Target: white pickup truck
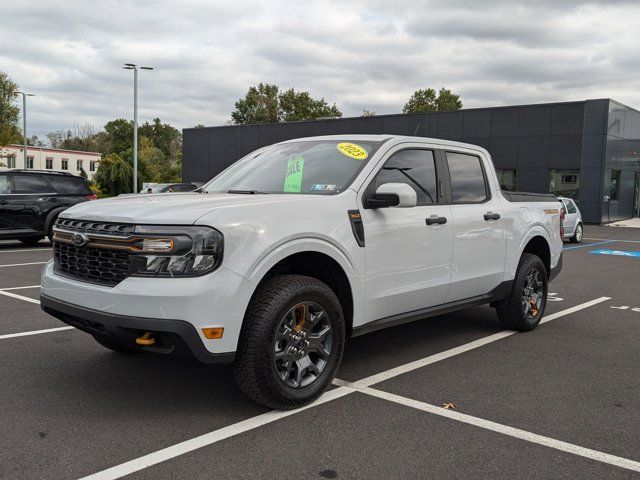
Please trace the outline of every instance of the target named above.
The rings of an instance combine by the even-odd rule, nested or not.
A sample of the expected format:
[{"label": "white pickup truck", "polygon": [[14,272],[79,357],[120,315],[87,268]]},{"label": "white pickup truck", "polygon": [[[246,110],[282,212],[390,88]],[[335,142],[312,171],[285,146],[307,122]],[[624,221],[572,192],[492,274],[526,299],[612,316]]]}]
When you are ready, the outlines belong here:
[{"label": "white pickup truck", "polygon": [[548,283],[562,268],[561,208],[553,195],[502,192],[488,152],[477,146],[434,139],[385,135],[346,135],[295,139],[263,148],[240,159],[196,192],[116,198],[78,204],[62,213],[54,228],[54,256],[42,273],[41,308],[66,323],[91,334],[100,345],[122,353],[148,352],[207,363],[232,362],[238,385],[252,400],[273,408],[290,409],[315,400],[330,384],[340,364],[347,337],[467,307],[491,303],[504,328],[526,331],[535,328],[545,311]]}]

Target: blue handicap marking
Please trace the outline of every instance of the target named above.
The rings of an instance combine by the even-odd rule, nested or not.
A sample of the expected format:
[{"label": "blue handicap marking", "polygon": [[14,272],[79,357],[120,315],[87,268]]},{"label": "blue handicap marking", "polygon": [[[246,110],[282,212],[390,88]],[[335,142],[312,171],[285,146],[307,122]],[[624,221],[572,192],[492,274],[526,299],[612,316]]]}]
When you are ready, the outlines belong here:
[{"label": "blue handicap marking", "polygon": [[640,251],[629,251],[615,250],[601,249],[597,250],[590,251],[590,253],[604,255],[622,256],[629,257],[635,257],[640,258]]}]

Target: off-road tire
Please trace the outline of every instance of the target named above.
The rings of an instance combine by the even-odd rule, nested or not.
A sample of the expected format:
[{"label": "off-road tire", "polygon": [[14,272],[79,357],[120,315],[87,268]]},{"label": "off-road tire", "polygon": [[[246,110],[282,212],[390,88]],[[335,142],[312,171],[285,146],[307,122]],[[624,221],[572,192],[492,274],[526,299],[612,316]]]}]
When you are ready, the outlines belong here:
[{"label": "off-road tire", "polygon": [[125,354],[135,354],[140,353],[140,350],[132,346],[131,347],[123,344],[103,335],[94,335],[94,339],[102,346],[108,349],[118,353]]},{"label": "off-road tire", "polygon": [[[547,301],[548,287],[548,276],[546,268],[543,262],[537,255],[524,253],[520,260],[509,297],[496,308],[496,311],[501,324],[505,329],[521,331],[529,331],[534,329],[540,322],[543,316]],[[538,270],[543,284],[543,295],[541,305],[536,315],[532,318],[524,313],[522,299],[522,293],[525,286],[525,280],[528,274],[534,268]]]},{"label": "off-road tire", "polygon": [[[334,292],[324,283],[314,278],[298,275],[281,275],[268,280],[258,287],[251,300],[244,317],[233,367],[234,376],[239,387],[252,400],[266,407],[282,410],[293,409],[310,403],[319,397],[331,383],[339,367],[343,354],[345,339],[345,325],[343,313],[340,303]],[[333,334],[333,342],[329,359],[324,369],[313,383],[305,387],[294,388],[284,384],[276,374],[273,348],[276,332],[282,319],[291,308],[303,301],[314,302],[321,306],[329,315]]]}]

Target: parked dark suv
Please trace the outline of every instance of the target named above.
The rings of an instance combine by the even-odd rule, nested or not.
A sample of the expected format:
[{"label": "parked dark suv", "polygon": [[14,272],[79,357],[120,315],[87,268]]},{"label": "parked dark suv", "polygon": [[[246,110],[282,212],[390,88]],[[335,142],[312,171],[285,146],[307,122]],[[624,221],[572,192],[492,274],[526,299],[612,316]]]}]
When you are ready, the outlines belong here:
[{"label": "parked dark suv", "polygon": [[26,244],[35,244],[46,236],[52,238],[52,227],[58,215],[67,208],[78,203],[96,199],[89,186],[87,181],[80,177],[64,172],[60,172],[29,170],[13,170],[0,171],[0,239],[17,239]]}]

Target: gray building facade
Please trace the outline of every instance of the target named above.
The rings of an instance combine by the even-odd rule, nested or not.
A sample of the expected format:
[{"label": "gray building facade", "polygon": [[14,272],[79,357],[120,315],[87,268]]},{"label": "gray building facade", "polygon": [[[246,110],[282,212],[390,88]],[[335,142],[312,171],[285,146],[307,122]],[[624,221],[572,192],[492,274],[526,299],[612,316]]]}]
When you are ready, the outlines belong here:
[{"label": "gray building facade", "polygon": [[574,198],[578,202],[585,222],[598,224],[639,216],[640,176],[640,112],[610,99],[597,99],[574,102],[471,109],[449,112],[385,115],[282,123],[278,124],[193,128],[183,129],[183,180],[189,182],[205,182],[244,155],[263,146],[298,137],[338,134],[388,134],[413,135],[453,140],[479,145],[490,151],[504,189],[539,192],[550,192]]}]

